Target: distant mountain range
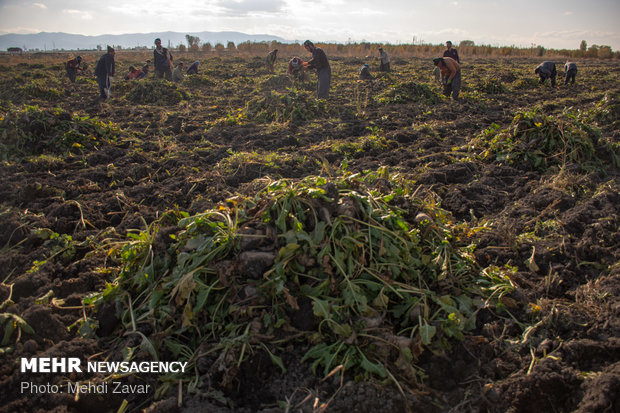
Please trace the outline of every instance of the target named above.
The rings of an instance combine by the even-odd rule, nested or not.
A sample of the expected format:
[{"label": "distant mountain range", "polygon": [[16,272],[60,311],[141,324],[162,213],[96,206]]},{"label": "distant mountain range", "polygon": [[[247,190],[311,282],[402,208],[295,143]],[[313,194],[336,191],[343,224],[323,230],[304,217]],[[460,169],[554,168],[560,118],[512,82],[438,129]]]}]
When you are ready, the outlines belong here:
[{"label": "distant mountain range", "polygon": [[214,45],[218,43],[226,44],[231,41],[237,44],[248,41],[253,42],[265,42],[276,41],[285,43],[291,42],[280,37],[266,34],[251,35],[238,32],[206,32],[181,33],[177,32],[139,33],[115,35],[88,36],[64,33],[53,33],[43,32],[35,34],[8,34],[0,35],[0,51],[5,51],[10,47],[17,47],[27,50],[38,50],[42,51],[59,50],[86,50],[95,49],[100,45],[104,50],[106,46],[119,46],[123,48],[146,47],[151,48],[154,44],[154,38],[161,38],[164,47],[170,46],[175,47],[181,44],[187,45],[186,34],[200,38],[200,44],[207,43]]}]

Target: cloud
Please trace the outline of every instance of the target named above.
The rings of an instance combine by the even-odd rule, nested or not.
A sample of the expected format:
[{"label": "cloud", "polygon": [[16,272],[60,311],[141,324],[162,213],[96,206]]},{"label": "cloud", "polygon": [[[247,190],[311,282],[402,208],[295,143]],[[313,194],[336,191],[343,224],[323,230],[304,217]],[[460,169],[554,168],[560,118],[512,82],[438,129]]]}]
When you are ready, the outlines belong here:
[{"label": "cloud", "polygon": [[146,10],[139,4],[123,4],[122,6],[114,3],[107,6],[107,10],[116,13],[132,16],[143,16],[147,15],[151,18],[156,19],[172,19],[179,20],[180,18],[193,20],[206,18],[226,17],[243,18],[254,15],[277,15],[284,12],[287,4],[285,0],[207,0],[199,2],[184,0],[178,0],[174,2],[155,0],[150,0],[153,6]]},{"label": "cloud", "polygon": [[[620,34],[608,31],[584,30],[562,30],[556,31],[535,32],[531,34],[515,34],[510,36],[500,37],[496,37],[498,44],[509,45],[514,45],[518,47],[529,47],[537,45],[542,45],[548,48],[563,49],[561,48],[577,49],[582,39],[586,39],[589,44],[598,44],[609,45],[616,50],[614,46],[620,44]],[[484,39],[490,36],[485,34]]]},{"label": "cloud", "polygon": [[43,9],[47,9],[47,6],[45,4],[39,3],[33,3],[32,5],[35,7]]},{"label": "cloud", "polygon": [[573,11],[566,11],[565,10],[564,15],[568,16],[574,14]]},{"label": "cloud", "polygon": [[361,8],[363,9],[352,11],[350,14],[365,16],[372,16],[387,15],[387,12],[366,8]]},{"label": "cloud", "polygon": [[537,38],[545,38],[549,37],[554,38],[591,38],[589,37],[598,38],[620,38],[620,33],[616,32],[605,31],[587,30],[562,30],[559,31],[534,32],[533,36]]},{"label": "cloud", "polygon": [[245,0],[227,1],[221,0],[214,4],[220,7],[223,12],[227,14],[235,14],[242,13],[240,14],[261,13],[277,13],[281,12],[286,4],[283,0]]},{"label": "cloud", "polygon": [[28,27],[13,27],[11,28],[6,28],[2,30],[0,30],[0,34],[31,34],[40,33],[41,31],[42,30]]},{"label": "cloud", "polygon": [[65,9],[61,11],[65,14],[66,14],[77,17],[84,20],[92,20],[93,16],[91,12],[73,9]]},{"label": "cloud", "polygon": [[428,37],[441,36],[448,36],[452,35],[456,37],[466,37],[469,35],[467,31],[461,29],[451,28],[446,28],[444,29],[436,30],[432,30],[420,31],[420,35]]}]

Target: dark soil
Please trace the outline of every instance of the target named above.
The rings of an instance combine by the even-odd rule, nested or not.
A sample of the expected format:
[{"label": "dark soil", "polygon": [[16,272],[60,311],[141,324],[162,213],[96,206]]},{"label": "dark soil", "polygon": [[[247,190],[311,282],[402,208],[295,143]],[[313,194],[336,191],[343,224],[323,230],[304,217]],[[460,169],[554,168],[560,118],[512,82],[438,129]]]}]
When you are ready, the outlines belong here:
[{"label": "dark soil", "polygon": [[[13,105],[32,104],[100,118],[121,128],[118,139],[66,153],[4,161],[0,167],[0,301],[11,300],[1,311],[21,316],[35,332],[11,338],[0,354],[0,412],[115,412],[126,398],[128,411],[169,412],[246,412],[319,411],[322,405],[328,412],[620,412],[620,204],[618,169],[608,162],[597,170],[585,170],[576,164],[541,171],[527,164],[484,161],[467,151],[468,144],[494,123],[507,128],[516,112],[536,107],[552,115],[569,107],[590,111],[607,95],[620,99],[620,64],[616,61],[581,61],[576,86],[519,86],[520,80],[533,76],[534,60],[466,61],[463,66],[463,98],[458,102],[379,104],[372,99],[396,83],[414,80],[432,85],[432,64],[419,58],[396,66],[396,72],[367,85],[356,83],[358,60],[336,59],[328,114],[298,124],[221,121],[245,106],[246,99],[271,89],[283,93],[291,80],[247,64],[247,59],[205,59],[204,76],[212,81],[195,87],[182,85],[193,97],[175,104],[134,104],[123,98],[127,83],[119,79],[108,102],[98,102],[96,85],[89,76],[69,85],[58,62],[34,67],[35,60],[17,64],[2,57],[0,115]],[[83,310],[82,299],[111,282],[116,269],[107,255],[107,246],[125,239],[128,230],[143,229],[169,209],[197,213],[218,205],[235,194],[255,195],[264,177],[300,178],[309,175],[338,175],[345,159],[349,173],[388,167],[417,183],[420,193],[431,194],[459,221],[485,223],[488,229],[475,234],[475,259],[480,266],[515,267],[510,279],[516,289],[505,299],[505,312],[491,307],[478,312],[477,328],[444,354],[422,354],[418,363],[427,376],[422,383],[379,383],[344,374],[324,380],[312,374],[309,363],[300,361],[306,349],[291,344],[283,360],[288,370],[284,375],[264,354],[257,354],[236,371],[207,375],[198,395],[175,383],[165,394],[83,395],[21,392],[22,382],[62,384],[72,380],[101,380],[105,377],[20,373],[20,358],[37,357],[120,358],[115,350],[120,340],[138,346],[138,338],[119,336],[114,307]],[[25,96],[13,79],[28,71],[41,74],[67,94],[57,99]],[[500,71],[510,91],[498,94],[480,93],[482,80]],[[72,325],[86,315],[98,319],[97,335],[84,339]],[[354,143],[374,132],[385,140],[346,154],[346,143]],[[618,143],[617,118],[600,122],[601,135]],[[157,377],[146,375],[120,378],[124,383],[147,383],[157,388]],[[309,308],[294,321],[299,329],[312,324]],[[119,71],[138,60],[128,52],[120,55]],[[59,239],[48,234],[70,235],[72,248],[64,248]],[[244,260],[255,266],[266,266],[263,255]],[[313,82],[304,87],[313,92]],[[233,380],[223,385],[225,375]]]}]

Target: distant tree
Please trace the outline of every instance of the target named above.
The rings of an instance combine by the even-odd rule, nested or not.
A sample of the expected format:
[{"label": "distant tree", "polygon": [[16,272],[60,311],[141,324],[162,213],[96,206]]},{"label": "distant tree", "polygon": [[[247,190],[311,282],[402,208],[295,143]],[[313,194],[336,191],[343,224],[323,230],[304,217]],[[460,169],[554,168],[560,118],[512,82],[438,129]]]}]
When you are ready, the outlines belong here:
[{"label": "distant tree", "polygon": [[214,49],[218,52],[224,51],[225,49],[223,44],[219,43],[217,43],[214,47]]},{"label": "distant tree", "polygon": [[200,40],[199,37],[186,34],[186,39],[188,46],[189,50],[195,51],[199,49],[199,44]]},{"label": "distant tree", "polygon": [[587,50],[587,44],[586,40],[582,40],[579,48],[581,52],[585,53]]},{"label": "distant tree", "polygon": [[253,46],[251,42],[249,41],[244,41],[246,42],[242,42],[237,45],[237,50],[241,52],[248,52],[252,50],[253,48]]},{"label": "distant tree", "polygon": [[460,40],[459,46],[460,48],[465,47],[474,47],[475,45],[474,41],[470,40],[462,40],[461,42]]},{"label": "distant tree", "polygon": [[265,42],[254,42],[247,41],[237,44],[236,47],[237,51],[245,53],[254,54],[260,55],[268,52],[278,47],[274,47],[273,49],[270,49],[269,43]]},{"label": "distant tree", "polygon": [[594,44],[590,46],[587,51],[586,56],[589,57],[595,58],[598,57],[598,52],[599,46],[595,44]]},{"label": "distant tree", "polygon": [[608,59],[612,58],[613,54],[611,46],[603,45],[599,47],[598,52],[598,57],[602,59]]},{"label": "distant tree", "polygon": [[205,42],[207,43],[203,43],[202,47],[202,51],[205,52],[210,52],[212,50],[212,46],[210,42]]},{"label": "distant tree", "polygon": [[179,44],[178,46],[178,50],[181,52],[185,52],[187,49],[187,47],[183,44]]},{"label": "distant tree", "polygon": [[229,50],[227,51],[232,51],[236,50],[236,47],[234,42],[230,41],[227,43],[227,47],[225,47]]}]

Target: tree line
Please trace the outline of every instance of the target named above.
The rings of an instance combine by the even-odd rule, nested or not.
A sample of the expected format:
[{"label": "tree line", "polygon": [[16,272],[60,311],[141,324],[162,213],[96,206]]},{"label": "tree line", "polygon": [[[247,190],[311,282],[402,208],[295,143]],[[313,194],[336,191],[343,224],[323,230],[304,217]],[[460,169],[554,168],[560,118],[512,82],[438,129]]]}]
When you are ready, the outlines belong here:
[{"label": "tree line", "polygon": [[[593,44],[589,47],[586,40],[582,40],[578,49],[550,49],[536,44],[529,47],[508,46],[476,45],[472,40],[463,40],[457,46],[461,53],[468,56],[491,57],[554,57],[620,59],[620,51],[614,51],[610,46]],[[441,55],[445,49],[444,44],[384,44],[367,42],[353,43],[325,43],[317,42],[329,56],[356,57],[374,55],[380,46],[392,56],[405,58],[412,57],[425,57]],[[181,44],[175,48],[180,51],[236,53],[246,55],[263,55],[274,49],[278,49],[281,55],[293,55],[303,53],[300,43],[262,42],[252,42],[248,41],[237,44],[231,41],[226,44],[218,43],[213,45],[209,42],[201,42],[197,36],[186,35],[187,45]]]}]

